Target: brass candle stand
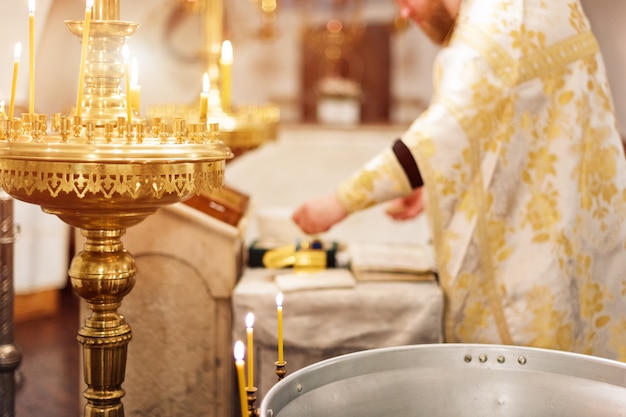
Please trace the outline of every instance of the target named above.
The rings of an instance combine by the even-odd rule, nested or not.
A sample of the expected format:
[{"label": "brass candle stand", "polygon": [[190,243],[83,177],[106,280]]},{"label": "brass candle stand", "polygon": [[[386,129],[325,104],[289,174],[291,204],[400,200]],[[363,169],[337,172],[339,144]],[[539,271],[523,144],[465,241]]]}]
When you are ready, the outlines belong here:
[{"label": "brass candle stand", "polygon": [[[0,187],[15,199],[40,206],[44,212],[56,215],[66,223],[80,229],[87,242],[71,262],[69,274],[74,292],[87,302],[91,312],[78,332],[78,341],[82,348],[84,379],[87,387],[83,394],[86,400],[84,415],[90,417],[121,417],[125,415],[122,402],[128,344],[133,337],[130,326],[118,311],[123,299],[133,288],[138,272],[132,255],[125,250],[121,240],[127,228],[137,224],[161,208],[184,200],[203,191],[210,191],[223,186],[225,161],[233,157],[232,152],[219,138],[217,125],[176,117],[171,125],[156,117],[149,123],[133,114],[127,121],[125,102],[120,94],[119,83],[123,73],[120,48],[137,27],[133,23],[119,21],[119,0],[96,0],[85,68],[85,100],[81,113],[54,114],[48,124],[48,116],[31,114],[0,122]],[[69,20],[68,27],[77,35],[82,34],[83,22]]]},{"label": "brass candle stand", "polygon": [[[257,394],[258,388],[253,386],[254,387],[247,387],[246,389],[248,408],[248,417],[260,417],[260,409],[255,406],[257,399]],[[275,364],[276,367],[275,372],[278,378],[278,382],[282,381],[287,374],[286,367],[287,361],[276,361]]]},{"label": "brass candle stand", "polygon": [[278,361],[274,363],[276,367],[275,374],[277,375],[279,383],[285,377],[287,373],[286,368],[287,361]]},{"label": "brass candle stand", "polygon": [[259,417],[260,413],[258,408],[256,408],[255,403],[257,399],[257,388],[255,387],[247,387],[246,390],[247,395],[248,411],[248,416],[251,417]]}]

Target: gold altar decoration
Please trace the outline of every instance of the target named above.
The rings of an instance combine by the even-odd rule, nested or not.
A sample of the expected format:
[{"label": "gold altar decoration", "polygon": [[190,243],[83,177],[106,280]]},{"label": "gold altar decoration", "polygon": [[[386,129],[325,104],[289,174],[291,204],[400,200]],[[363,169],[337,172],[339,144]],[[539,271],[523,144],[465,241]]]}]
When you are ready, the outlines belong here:
[{"label": "gold altar decoration", "polygon": [[317,22],[308,21],[305,25],[304,35],[324,58],[321,77],[322,81],[327,78],[333,79],[347,77],[359,82],[363,71],[359,60],[353,56],[355,44],[362,38],[365,28],[365,24],[361,16],[362,10],[361,0],[345,0],[341,1],[331,1],[332,5],[323,23],[323,31]]},{"label": "gold altar decoration", "polygon": [[278,0],[256,0],[257,6],[261,12],[262,19],[261,20],[261,26],[258,32],[260,38],[268,40],[274,39],[277,35],[277,26],[276,26],[278,7]]},{"label": "gold altar decoration", "polygon": [[[86,400],[84,415],[91,417],[121,417],[125,414],[122,402],[128,342],[133,338],[130,326],[118,311],[123,299],[134,286],[137,270],[133,256],[125,250],[121,240],[127,228],[137,224],[162,207],[185,200],[201,192],[220,189],[224,184],[225,161],[233,157],[232,151],[219,139],[218,124],[175,116],[170,123],[157,117],[147,122],[135,112],[128,121],[126,100],[119,86],[125,74],[121,53],[127,38],[135,32],[137,24],[120,20],[120,0],[95,0],[89,26],[87,54],[84,65],[84,94],[77,107],[68,114],[54,114],[49,120],[46,115],[22,114],[20,118],[2,118],[0,125],[0,187],[15,199],[41,206],[42,211],[56,215],[69,225],[79,228],[86,239],[83,249],[72,259],[69,274],[74,291],[87,302],[91,312],[78,332],[78,341],[82,348],[86,389],[83,394]],[[66,21],[69,31],[83,39],[84,21]]]},{"label": "gold altar decoration", "polygon": [[[190,3],[189,12],[201,14],[204,31],[204,55],[210,87],[209,96],[215,96],[214,100],[209,99],[207,119],[219,124],[220,138],[231,150],[235,157],[277,139],[280,119],[280,109],[273,103],[251,104],[235,106],[224,100],[224,96],[231,98],[230,74],[225,73],[226,69],[222,61],[223,56],[224,34],[224,0],[203,0]],[[156,117],[166,120],[170,120],[175,116],[196,119],[200,117],[200,101],[188,104],[172,104],[149,107],[146,111],[147,117]]]}]

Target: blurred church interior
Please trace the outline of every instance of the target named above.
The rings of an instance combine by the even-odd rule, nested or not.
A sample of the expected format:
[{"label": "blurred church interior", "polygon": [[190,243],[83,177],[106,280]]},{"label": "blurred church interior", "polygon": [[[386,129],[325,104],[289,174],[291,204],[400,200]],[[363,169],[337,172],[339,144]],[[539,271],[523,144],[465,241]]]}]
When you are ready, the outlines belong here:
[{"label": "blurred church interior", "polygon": [[[165,209],[128,230],[122,242],[137,260],[139,275],[135,287],[120,307],[134,331],[129,348],[124,403],[129,416],[234,416],[239,412],[231,349],[236,339],[246,340],[244,317],[252,310],[255,316],[255,360],[259,401],[274,382],[276,339],[274,295],[281,290],[285,293],[285,354],[290,372],[324,358],[365,348],[439,341],[439,328],[420,325],[438,316],[442,301],[434,280],[422,280],[418,289],[403,282],[384,282],[393,299],[361,292],[354,282],[303,289],[284,287],[253,259],[261,249],[274,249],[305,238],[289,220],[290,211],[301,201],[327,191],[400,135],[426,106],[432,93],[431,68],[437,50],[412,23],[401,20],[393,0],[119,0],[122,20],[139,23],[139,29],[126,41],[138,65],[141,99],[138,112],[144,116],[168,106],[196,105],[207,68],[207,33],[217,18],[206,10],[220,10],[221,38],[232,43],[232,82],[229,88],[233,109],[273,109],[272,135],[251,146],[232,145],[237,155],[225,165],[226,194],[197,197]],[[81,234],[36,206],[15,201],[15,221],[21,232],[15,246],[15,339],[24,356],[17,374],[17,416],[45,415],[49,417],[81,415],[84,385],[75,334],[86,313],[84,304],[73,295],[66,276],[70,260],[83,244]],[[65,20],[83,18],[82,0],[36,0],[36,112],[48,114],[71,108],[75,99],[81,49],[79,40],[66,29]],[[399,225],[385,218],[379,206],[353,216],[320,238],[340,264],[343,247],[351,245],[429,248],[429,235],[423,217]],[[626,27],[621,20],[626,14],[626,2],[619,0],[582,0],[604,55],[622,136],[626,138]],[[0,16],[0,80],[0,99],[10,102],[14,43],[28,38],[28,0],[19,0]],[[406,306],[406,320],[382,320],[379,334],[367,334],[372,321],[356,323],[352,310],[385,306]],[[21,66],[15,105],[22,110],[29,106],[28,66]],[[314,320],[319,310],[316,326],[325,329],[316,335],[300,325],[304,319]],[[423,330],[402,340],[388,336],[421,326]],[[348,336],[334,329],[352,328]],[[321,301],[314,291],[325,291]]]}]

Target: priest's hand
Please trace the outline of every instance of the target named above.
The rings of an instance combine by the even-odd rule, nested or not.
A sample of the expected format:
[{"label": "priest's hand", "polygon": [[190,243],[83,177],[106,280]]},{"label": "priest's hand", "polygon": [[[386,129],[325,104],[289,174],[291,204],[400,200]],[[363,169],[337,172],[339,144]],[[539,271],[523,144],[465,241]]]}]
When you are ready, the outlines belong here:
[{"label": "priest's hand", "polygon": [[346,218],[349,214],[340,202],[334,193],[314,198],[306,202],[296,209],[292,215],[292,219],[301,229],[304,233],[311,234],[319,233],[328,231],[331,227]]},{"label": "priest's hand", "polygon": [[385,211],[388,216],[395,220],[406,220],[413,219],[423,211],[424,207],[422,196],[423,187],[417,188],[409,195],[392,200],[391,202]]}]

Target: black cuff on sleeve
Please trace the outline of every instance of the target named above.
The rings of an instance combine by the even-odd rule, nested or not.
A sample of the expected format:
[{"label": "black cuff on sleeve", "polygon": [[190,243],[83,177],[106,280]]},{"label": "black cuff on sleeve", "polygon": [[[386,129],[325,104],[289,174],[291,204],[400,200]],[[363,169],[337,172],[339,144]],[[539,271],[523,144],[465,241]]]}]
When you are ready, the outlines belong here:
[{"label": "black cuff on sleeve", "polygon": [[417,188],[423,185],[423,181],[416,161],[407,146],[398,138],[394,143],[392,148],[395,155],[402,167],[413,189]]}]

